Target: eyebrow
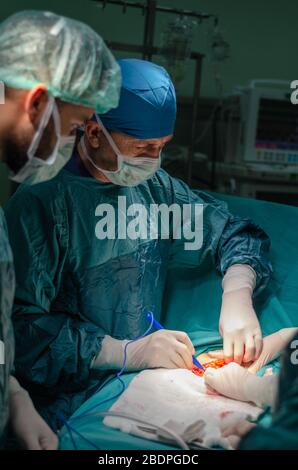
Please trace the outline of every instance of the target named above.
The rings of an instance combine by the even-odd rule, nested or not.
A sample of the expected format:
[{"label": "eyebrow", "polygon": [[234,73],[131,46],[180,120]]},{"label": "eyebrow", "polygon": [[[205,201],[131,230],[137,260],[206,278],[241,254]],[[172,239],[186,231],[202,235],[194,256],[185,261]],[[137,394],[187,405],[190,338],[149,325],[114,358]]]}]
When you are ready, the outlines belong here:
[{"label": "eyebrow", "polygon": [[[143,139],[145,140],[131,138],[130,141],[130,143],[137,145],[144,146],[149,145],[153,145],[161,143],[159,142],[158,143],[159,139]],[[162,143],[165,144],[172,140],[172,137],[163,142]]]},{"label": "eyebrow", "polygon": [[158,144],[161,143],[156,140],[147,140],[143,141],[139,140],[140,141],[136,141],[134,142],[138,145],[151,145]]}]

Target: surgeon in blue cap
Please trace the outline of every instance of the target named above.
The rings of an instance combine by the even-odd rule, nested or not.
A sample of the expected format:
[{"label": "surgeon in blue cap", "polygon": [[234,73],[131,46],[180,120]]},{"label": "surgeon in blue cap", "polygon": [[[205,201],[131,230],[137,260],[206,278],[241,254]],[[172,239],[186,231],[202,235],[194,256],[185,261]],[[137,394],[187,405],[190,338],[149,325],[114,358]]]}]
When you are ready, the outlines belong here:
[{"label": "surgeon in blue cap", "polygon": [[[264,231],[250,220],[232,216],[224,203],[201,191],[193,191],[183,182],[173,178],[160,168],[162,149],[173,137],[176,115],[176,99],[173,84],[164,68],[143,60],[125,59],[119,61],[123,79],[119,106],[105,114],[93,116],[79,135],[70,162],[52,181],[29,187],[22,187],[10,200],[6,213],[16,270],[17,286],[14,308],[14,323],[16,340],[16,372],[19,379],[29,390],[39,410],[54,429],[60,426],[58,415],[70,416],[110,373],[122,367],[124,349],[128,341],[144,334],[148,327],[147,312],[152,311],[156,319],[160,318],[169,262],[174,253],[186,249],[182,239],[169,229],[168,237],[161,233],[161,226],[166,224],[166,217],[162,216],[149,235],[144,230],[144,222],[152,222],[151,207],[176,208],[200,206],[204,213],[197,217],[202,221],[203,237],[201,245],[191,252],[192,263],[200,265],[209,258],[222,277],[223,295],[218,327],[223,339],[226,362],[253,362],[260,354],[262,347],[262,333],[252,302],[252,295],[262,290],[270,278],[271,268],[268,260],[269,240]],[[127,346],[126,371],[158,367],[191,369],[194,349],[187,333],[165,329],[149,334]],[[191,219],[183,222],[183,228],[197,222],[192,211]],[[168,223],[173,225],[173,216],[168,216]]]}]

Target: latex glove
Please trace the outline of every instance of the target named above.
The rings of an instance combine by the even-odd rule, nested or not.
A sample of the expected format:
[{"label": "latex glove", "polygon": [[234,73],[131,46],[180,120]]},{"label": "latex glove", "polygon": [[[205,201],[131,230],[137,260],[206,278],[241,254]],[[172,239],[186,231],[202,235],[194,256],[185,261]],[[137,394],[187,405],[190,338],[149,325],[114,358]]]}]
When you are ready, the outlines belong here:
[{"label": "latex glove", "polygon": [[254,403],[260,407],[273,406],[275,402],[277,387],[277,376],[273,375],[274,376],[259,377],[254,375],[244,368],[235,363],[231,363],[219,369],[208,368],[205,372],[204,377],[205,383],[213,391],[225,396],[236,400]]},{"label": "latex glove", "polygon": [[20,386],[15,378],[11,376],[10,381],[10,421],[12,429],[15,435],[23,448],[27,450],[56,450],[58,447],[58,438],[37,412],[27,392]]},{"label": "latex glove", "polygon": [[226,293],[238,290],[244,288],[249,288],[251,293],[255,290],[257,275],[253,268],[249,265],[245,264],[234,264],[228,268],[223,278],[222,283],[222,287],[224,292]]},{"label": "latex glove", "polygon": [[[138,370],[150,368],[184,368],[191,369],[193,366],[192,357],[195,353],[194,348],[187,334],[183,332],[168,330],[160,330],[132,343],[128,344],[126,351],[127,353],[126,370]],[[125,345],[130,341],[124,340],[118,340],[106,335],[102,342],[102,347],[100,352],[91,365],[92,368],[101,369],[120,369],[123,364],[123,358]]]},{"label": "latex glove", "polygon": [[243,362],[252,362],[258,358],[262,349],[262,335],[260,325],[252,303],[252,294],[250,288],[243,288],[238,290],[224,293],[222,297],[222,304],[219,323],[219,330],[223,340],[224,355],[227,363],[233,361],[239,364]]},{"label": "latex glove", "polygon": [[[248,368],[249,372],[256,374],[259,370],[277,357],[286,347],[297,332],[298,328],[284,328],[270,335],[263,338],[263,346],[261,354],[257,360],[250,363],[246,363],[242,365]],[[224,359],[224,350],[214,350],[204,354],[211,362],[213,358],[214,359]],[[205,359],[201,362],[207,362],[207,359]]]},{"label": "latex glove", "polygon": [[227,438],[230,444],[233,449],[237,449],[242,438],[256,426],[257,425],[246,420],[241,420],[236,421],[232,424],[225,426],[224,425],[221,429],[222,437]]},{"label": "latex glove", "polygon": [[278,356],[286,347],[295,334],[298,330],[298,328],[284,328],[264,338],[263,343],[263,348],[260,356],[248,369],[250,372],[255,373]]}]

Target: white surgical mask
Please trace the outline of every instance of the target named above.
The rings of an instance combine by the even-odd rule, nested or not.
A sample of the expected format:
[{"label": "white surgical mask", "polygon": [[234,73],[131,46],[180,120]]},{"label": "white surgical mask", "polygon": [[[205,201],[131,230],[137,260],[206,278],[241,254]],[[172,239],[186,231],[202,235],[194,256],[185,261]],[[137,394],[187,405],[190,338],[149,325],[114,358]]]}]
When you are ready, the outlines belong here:
[{"label": "white surgical mask", "polygon": [[97,165],[89,155],[86,147],[83,134],[80,143],[84,156],[95,168],[101,172],[114,184],[122,186],[127,186],[131,187],[136,186],[142,182],[152,177],[160,167],[161,163],[161,151],[158,158],[144,157],[129,157],[122,154],[121,153],[111,136],[105,128],[97,115],[96,117],[98,123],[101,127],[104,134],[117,157],[117,170],[113,171],[103,169]]},{"label": "white surgical mask", "polygon": [[[43,115],[41,119],[37,130],[32,140],[29,148],[27,152],[28,160],[24,166],[15,174],[10,176],[10,180],[20,183],[29,180],[29,178],[35,175],[42,167],[46,172],[56,161],[60,144],[61,134],[60,116],[56,105],[54,97],[50,96]],[[49,122],[51,116],[53,116],[54,127],[55,129],[57,141],[51,155],[45,160],[38,158],[35,154],[37,150],[44,131]]]},{"label": "white surgical mask", "polygon": [[76,137],[74,136],[61,136],[60,143],[58,151],[58,155],[56,161],[51,165],[47,167],[43,166],[39,168],[36,172],[26,179],[25,183],[29,185],[37,184],[48,180],[53,178],[57,175],[70,159],[72,155]]}]

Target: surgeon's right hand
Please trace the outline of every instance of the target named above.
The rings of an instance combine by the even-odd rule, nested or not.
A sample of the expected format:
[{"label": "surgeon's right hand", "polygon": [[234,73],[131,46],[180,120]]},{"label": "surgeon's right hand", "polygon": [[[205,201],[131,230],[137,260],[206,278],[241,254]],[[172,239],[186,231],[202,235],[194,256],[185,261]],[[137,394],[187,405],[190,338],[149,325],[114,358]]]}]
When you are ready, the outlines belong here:
[{"label": "surgeon's right hand", "polygon": [[139,370],[151,368],[182,368],[191,369],[193,366],[192,357],[195,353],[194,348],[187,334],[183,332],[170,330],[160,330],[138,340],[130,343],[126,340],[118,340],[106,335],[102,342],[102,347],[97,357],[96,356],[91,365],[92,368],[105,370],[110,369],[121,369],[123,364],[124,353],[124,349],[127,344],[126,352],[127,354],[125,370]]}]

